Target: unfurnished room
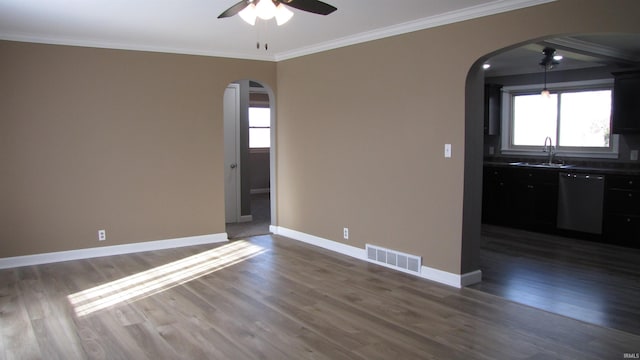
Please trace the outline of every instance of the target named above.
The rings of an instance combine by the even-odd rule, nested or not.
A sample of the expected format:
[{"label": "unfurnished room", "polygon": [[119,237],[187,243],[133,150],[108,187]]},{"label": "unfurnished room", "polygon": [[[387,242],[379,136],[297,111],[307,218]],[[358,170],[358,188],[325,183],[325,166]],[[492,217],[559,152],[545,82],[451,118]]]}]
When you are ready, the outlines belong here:
[{"label": "unfurnished room", "polygon": [[640,2],[635,0],[369,0],[246,0],[126,1],[0,0],[0,359],[640,359],[640,87]]}]

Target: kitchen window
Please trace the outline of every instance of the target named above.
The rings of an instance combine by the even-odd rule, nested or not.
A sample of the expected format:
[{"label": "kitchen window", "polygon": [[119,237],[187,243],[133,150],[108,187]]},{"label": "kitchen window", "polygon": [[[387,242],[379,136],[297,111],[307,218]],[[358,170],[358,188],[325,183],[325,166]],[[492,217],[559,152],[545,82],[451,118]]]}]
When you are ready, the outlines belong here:
[{"label": "kitchen window", "polygon": [[617,136],[611,133],[612,81],[592,81],[548,85],[551,94],[547,97],[540,94],[541,85],[503,88],[503,119],[502,152],[506,154],[535,155],[539,154],[547,136],[551,138],[557,155],[562,156],[617,158]]},{"label": "kitchen window", "polygon": [[260,148],[270,148],[270,108],[258,107],[249,107],[249,148],[253,149]]}]

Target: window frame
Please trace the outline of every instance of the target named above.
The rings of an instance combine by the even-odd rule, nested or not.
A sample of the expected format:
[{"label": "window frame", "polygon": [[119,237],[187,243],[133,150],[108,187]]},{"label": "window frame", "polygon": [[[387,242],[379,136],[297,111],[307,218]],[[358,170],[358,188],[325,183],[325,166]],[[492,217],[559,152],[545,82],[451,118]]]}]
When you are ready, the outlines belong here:
[{"label": "window frame", "polygon": [[[513,145],[513,120],[514,114],[513,107],[514,97],[520,95],[525,95],[539,93],[544,86],[543,84],[530,84],[528,85],[508,86],[502,87],[502,114],[501,153],[507,155],[530,155],[547,156],[540,151],[543,147],[543,142],[538,146],[533,146]],[[567,157],[580,157],[618,159],[619,137],[617,134],[610,134],[610,147],[561,147],[554,143],[555,151],[556,156]],[[614,79],[600,79],[595,80],[555,83],[551,83],[547,84],[547,88],[553,93],[574,92],[594,90],[613,90]],[[560,126],[558,121],[555,137],[557,139]],[[612,131],[611,122],[610,124],[610,131]]]},{"label": "window frame", "polygon": [[[251,129],[269,129],[270,132],[271,130],[271,120],[270,118],[269,126],[251,126],[250,116],[249,115],[248,122],[249,126],[248,127],[248,138],[249,136],[248,147],[251,153],[252,152],[264,152],[270,150],[271,148],[271,143],[269,144],[270,146],[266,147],[252,147],[251,144]],[[250,109],[253,108],[268,109],[266,110],[270,111],[270,107],[254,106],[249,106],[248,109],[248,113],[250,113]],[[269,137],[269,142],[271,142],[271,137],[270,139]],[[271,114],[270,112],[270,116],[271,118]]]}]

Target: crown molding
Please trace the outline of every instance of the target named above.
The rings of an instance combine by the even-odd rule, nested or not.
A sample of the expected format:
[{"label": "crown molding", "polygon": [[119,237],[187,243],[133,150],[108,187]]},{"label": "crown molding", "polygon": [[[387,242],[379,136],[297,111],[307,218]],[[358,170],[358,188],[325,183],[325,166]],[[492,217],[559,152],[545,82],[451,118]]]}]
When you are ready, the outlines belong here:
[{"label": "crown molding", "polygon": [[416,20],[357,34],[326,42],[285,52],[278,53],[274,57],[274,61],[281,61],[312,54],[357,44],[403,34],[449,24],[511,11],[544,4],[557,1],[558,0],[497,0],[490,3],[466,8]]},{"label": "crown molding", "polygon": [[85,40],[69,38],[35,36],[27,34],[5,33],[0,35],[0,39],[4,40],[48,44],[111,49],[194,55],[264,61],[281,61],[325,51],[398,35],[454,23],[530,7],[557,1],[558,0],[497,0],[492,2],[445,13],[370,31],[361,33],[280,53],[259,55],[255,54],[222,52],[195,48],[182,48],[155,46],[148,45]]},{"label": "crown molding", "polygon": [[152,46],[141,44],[134,44],[84,40],[67,38],[34,36],[19,34],[8,34],[4,33],[0,35],[0,40],[55,45],[85,47],[120,50],[141,51],[174,54],[192,55],[213,57],[232,58],[245,60],[274,61],[274,57],[270,55],[252,55],[245,53],[241,53],[221,52],[191,48],[164,47],[158,46]]}]

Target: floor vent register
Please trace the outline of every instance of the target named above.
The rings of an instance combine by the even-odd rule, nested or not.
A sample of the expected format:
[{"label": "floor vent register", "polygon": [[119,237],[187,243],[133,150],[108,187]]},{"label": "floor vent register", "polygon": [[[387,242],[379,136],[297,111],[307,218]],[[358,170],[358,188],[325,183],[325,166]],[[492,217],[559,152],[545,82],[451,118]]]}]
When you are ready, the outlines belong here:
[{"label": "floor vent register", "polygon": [[366,244],[367,261],[375,263],[398,270],[419,275],[420,275],[421,263],[421,258],[418,256],[404,253],[369,244]]}]

